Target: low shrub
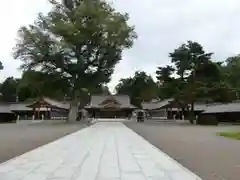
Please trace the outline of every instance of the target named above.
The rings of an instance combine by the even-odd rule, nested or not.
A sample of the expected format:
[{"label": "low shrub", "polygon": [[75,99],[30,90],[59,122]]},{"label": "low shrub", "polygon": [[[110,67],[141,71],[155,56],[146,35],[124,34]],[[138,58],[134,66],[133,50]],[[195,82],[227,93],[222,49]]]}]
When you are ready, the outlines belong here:
[{"label": "low shrub", "polygon": [[192,124],[194,124],[195,117],[194,114],[190,113],[187,117],[188,120],[189,118],[189,122]]},{"label": "low shrub", "polygon": [[197,124],[202,125],[218,125],[219,123],[217,117],[213,115],[212,115],[203,114],[199,116],[197,120]]}]

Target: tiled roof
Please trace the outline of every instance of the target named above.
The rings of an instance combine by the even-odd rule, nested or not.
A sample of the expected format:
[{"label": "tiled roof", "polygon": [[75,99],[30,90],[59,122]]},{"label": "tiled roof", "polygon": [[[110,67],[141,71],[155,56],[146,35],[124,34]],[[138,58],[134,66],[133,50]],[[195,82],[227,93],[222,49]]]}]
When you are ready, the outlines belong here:
[{"label": "tiled roof", "polygon": [[17,103],[13,102],[15,103],[6,103],[0,104],[0,113],[11,113],[15,111],[30,111],[33,109],[26,106],[29,104],[23,103]]},{"label": "tiled roof", "polygon": [[0,104],[0,113],[13,113],[10,111],[9,104]]},{"label": "tiled roof", "polygon": [[64,109],[69,109],[70,107],[70,103],[68,102],[64,102],[55,100],[45,97],[42,99],[47,103],[53,106]]},{"label": "tiled roof", "polygon": [[174,100],[174,98],[171,98],[167,99],[160,101],[146,103],[142,103],[142,108],[145,109],[146,109],[150,110],[159,109],[169,104],[169,102]]},{"label": "tiled roof", "polygon": [[119,103],[120,108],[136,108],[136,107],[130,104],[130,100],[129,96],[125,95],[92,95],[91,97],[91,101],[89,105],[85,107],[88,108],[89,108],[93,107],[98,108],[102,107],[101,103],[108,99],[113,98]]},{"label": "tiled roof", "polygon": [[43,101],[52,106],[55,107],[62,109],[64,109],[68,110],[70,108],[70,104],[69,102],[61,101],[54,100],[47,97],[43,97],[30,104],[27,105],[31,107],[40,101]]},{"label": "tiled roof", "polygon": [[208,105],[206,104],[196,104],[198,103],[194,104],[194,111],[203,111],[207,109]]},{"label": "tiled roof", "polygon": [[[152,102],[146,103],[142,103],[142,108],[146,110],[147,109],[149,110],[160,109],[169,104],[169,102],[173,101],[174,99],[172,98],[168,98],[170,99],[161,100],[163,101]],[[194,110],[197,111],[202,111],[206,110],[209,106],[216,105],[214,104],[209,104],[199,103],[195,103],[194,106]]]},{"label": "tiled roof", "polygon": [[10,107],[10,111],[31,111],[32,109],[33,108],[27,107],[29,104],[30,103],[26,104],[28,103],[13,103],[12,105],[11,103],[9,109]]},{"label": "tiled roof", "polygon": [[223,104],[213,105],[208,106],[206,110],[203,112],[204,114],[217,113],[233,112],[240,112],[240,102],[238,101],[235,102]]}]

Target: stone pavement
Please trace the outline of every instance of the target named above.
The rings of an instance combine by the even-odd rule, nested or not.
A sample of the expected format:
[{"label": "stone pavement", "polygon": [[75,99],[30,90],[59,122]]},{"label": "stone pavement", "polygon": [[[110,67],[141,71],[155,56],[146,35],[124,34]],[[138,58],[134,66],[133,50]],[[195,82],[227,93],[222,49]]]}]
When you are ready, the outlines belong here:
[{"label": "stone pavement", "polygon": [[89,127],[34,150],[6,162],[0,165],[0,180],[200,180],[200,178],[195,175],[149,143],[134,132],[126,127],[121,122],[99,122]]}]

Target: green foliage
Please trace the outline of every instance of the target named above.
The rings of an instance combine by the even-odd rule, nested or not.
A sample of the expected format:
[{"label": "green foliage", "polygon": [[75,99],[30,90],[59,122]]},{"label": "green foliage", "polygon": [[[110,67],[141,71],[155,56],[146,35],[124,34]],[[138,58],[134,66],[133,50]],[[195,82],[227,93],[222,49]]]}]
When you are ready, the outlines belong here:
[{"label": "green foliage", "polygon": [[180,78],[173,78],[169,81],[165,81],[167,82],[161,83],[159,85],[159,91],[158,95],[161,99],[165,99],[173,97],[177,98],[179,97],[179,93],[183,86],[185,82],[180,80]]},{"label": "green foliage", "polygon": [[156,71],[157,79],[159,82],[163,84],[164,83],[166,83],[172,80],[173,79],[175,78],[171,77],[173,73],[175,70],[172,66],[167,65],[166,67],[158,67],[158,70]]},{"label": "green foliage", "polygon": [[203,48],[200,44],[196,42],[188,41],[187,44],[182,44],[181,46],[174,50],[174,52],[169,55],[173,64],[174,63],[175,67],[176,65],[177,73],[181,78],[183,80],[185,76],[186,75],[187,75],[193,71],[199,66],[206,61],[210,60],[211,56],[214,53],[206,53],[203,49]]},{"label": "green foliage", "polygon": [[218,121],[217,117],[213,115],[202,114],[202,116],[201,114],[197,120],[197,124],[202,125],[218,125],[219,122]]},{"label": "green foliage", "polygon": [[179,79],[176,79],[172,77],[172,75],[175,70],[172,66],[167,66],[165,67],[158,67],[158,71],[157,69],[156,73],[159,86],[159,91],[158,96],[163,99],[168,98],[175,96],[178,92],[180,83]]},{"label": "green foliage", "polygon": [[240,76],[239,70],[240,72],[240,55],[235,56],[231,57],[230,57],[227,59],[225,64],[221,66],[224,78],[224,81],[228,83],[229,87],[235,90],[237,96],[239,96],[240,92],[240,84],[239,80]]},{"label": "green foliage", "polygon": [[215,83],[212,87],[213,88],[209,88],[209,96],[211,96],[213,101],[216,102],[222,102],[224,103],[231,102],[237,99],[236,93],[236,89],[235,91],[234,89],[230,87],[230,85],[225,82],[221,81],[219,83]]},{"label": "green foliage", "polygon": [[62,0],[63,5],[70,10],[72,10],[75,6],[75,0]]},{"label": "green foliage", "polygon": [[222,102],[228,102],[233,100],[236,98],[235,95],[236,94],[229,84],[224,75],[223,70],[222,63],[214,62],[210,60],[212,53],[206,53],[201,45],[195,42],[189,41],[188,40],[187,44],[182,44],[179,48],[175,49],[173,53],[170,53],[170,57],[172,58],[172,61],[176,67],[177,74],[179,75],[182,82],[180,87],[176,93],[178,98],[184,100],[184,101],[192,104],[191,110],[193,111],[194,107],[194,102],[200,100],[206,100]]},{"label": "green foliage", "polygon": [[216,134],[219,136],[221,136],[233,139],[240,140],[240,132],[220,132]]},{"label": "green foliage", "polygon": [[[46,88],[45,83],[52,83],[51,81],[47,81],[48,77],[53,77],[53,81],[58,85],[64,86],[63,93],[67,88],[68,96],[74,98],[79,97],[79,93],[84,93],[81,89],[88,89],[89,91],[109,82],[115,66],[121,59],[122,52],[125,48],[129,48],[133,45],[133,41],[136,37],[133,26],[128,26],[127,22],[129,18],[127,14],[121,14],[104,1],[100,0],[90,1],[86,0],[64,1],[62,4],[52,0],[53,9],[46,15],[39,14],[38,18],[34,24],[19,29],[19,40],[14,51],[14,57],[23,61],[22,69],[27,70],[33,70],[42,72],[46,76],[42,82]],[[64,82],[59,84],[59,81]]]},{"label": "green foliage", "polygon": [[143,101],[147,101],[152,100],[152,99],[157,97],[157,86],[152,77],[146,74],[145,72],[141,71],[136,71],[133,77],[125,78],[126,79],[121,79],[119,83],[116,87],[116,90],[118,94],[126,94],[130,96],[131,100],[131,102],[133,105],[140,106],[141,102]]},{"label": "green foliage", "polygon": [[18,80],[13,78],[14,77],[10,77],[8,78],[2,83],[0,88],[1,96],[1,101],[10,102],[15,102],[17,98],[17,92],[18,82],[19,82]]},{"label": "green foliage", "polygon": [[68,83],[67,81],[56,74],[53,73],[51,74],[44,73],[36,71],[27,71],[23,73],[22,78],[20,81],[19,88],[19,101],[23,101],[30,98],[36,98],[41,96],[45,96],[50,97],[56,99],[63,99],[66,93],[67,95],[68,93]]},{"label": "green foliage", "polygon": [[[228,102],[232,101],[236,99],[237,90],[240,89],[237,85],[239,76],[238,70],[240,70],[240,60],[239,56],[228,59],[226,65],[220,62],[215,62],[211,61],[211,55],[214,53],[206,53],[203,48],[200,44],[196,42],[189,41],[185,44],[183,44],[173,51],[170,55],[171,60],[174,66],[158,67],[158,70],[156,72],[157,77],[159,86],[159,96],[164,99],[165,98],[175,97],[175,98],[183,101],[186,103],[191,104],[190,110],[192,115],[194,110],[194,105],[196,101],[205,101],[224,102]],[[176,73],[179,77],[174,76]]]},{"label": "green foliage", "polygon": [[[188,41],[187,44],[182,44],[179,48],[175,49],[173,53],[170,53],[170,57],[176,68],[176,72],[181,78],[174,78],[170,76],[174,73],[174,69],[170,66],[163,68],[156,72],[158,76],[157,77],[159,81],[164,83],[161,83],[161,89],[165,89],[164,91],[168,93],[167,97],[175,97],[184,101],[192,104],[204,90],[205,84],[209,84],[205,81],[212,81],[209,78],[213,69],[216,70],[212,73],[215,73],[217,70],[210,60],[212,53],[206,53],[201,45],[196,42]],[[203,73],[207,71],[207,74]],[[216,77],[218,74],[213,76]],[[193,106],[192,109],[193,111]]]},{"label": "green foliage", "polygon": [[[196,42],[189,41],[185,44],[183,44],[176,49],[170,55],[172,62],[174,66],[167,65],[167,66],[158,67],[156,73],[157,81],[157,96],[164,99],[173,97],[191,105],[190,111],[194,112],[194,105],[196,101],[221,102],[230,102],[236,99],[239,92],[240,94],[240,86],[238,86],[239,73],[237,73],[240,68],[240,60],[239,56],[228,59],[226,65],[221,62],[212,62],[211,57],[212,53],[206,53],[201,45]],[[140,90],[134,91],[133,84],[133,78],[125,78],[127,79],[122,79],[117,88],[118,92],[130,94],[138,103],[145,99],[149,99],[154,97],[156,90],[153,88],[145,88],[145,91]],[[149,94],[148,98],[144,98],[139,92],[144,92],[141,94]],[[136,81],[134,87],[140,86],[140,83]],[[151,92],[155,92],[154,93],[152,97]],[[175,77],[177,73],[178,77]]]},{"label": "green foliage", "polygon": [[2,69],[4,68],[2,62],[0,60],[0,70],[4,70]]}]

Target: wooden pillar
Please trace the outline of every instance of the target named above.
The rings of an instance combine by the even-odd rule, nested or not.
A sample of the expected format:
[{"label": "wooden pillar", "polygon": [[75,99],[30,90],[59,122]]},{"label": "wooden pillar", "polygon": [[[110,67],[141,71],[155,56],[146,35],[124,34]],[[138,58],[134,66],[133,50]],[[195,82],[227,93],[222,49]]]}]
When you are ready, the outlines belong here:
[{"label": "wooden pillar", "polygon": [[39,120],[40,116],[40,108],[38,108],[37,117]]},{"label": "wooden pillar", "polygon": [[43,120],[45,120],[47,116],[47,107],[44,112],[44,115]]},{"label": "wooden pillar", "polygon": [[48,114],[48,108],[47,106],[44,112],[44,119],[45,121],[48,117],[47,118]]},{"label": "wooden pillar", "polygon": [[164,115],[167,120],[168,118],[168,112],[166,107],[164,112],[165,114]]},{"label": "wooden pillar", "polygon": [[172,107],[171,109],[170,107],[170,117],[172,120],[173,116]]},{"label": "wooden pillar", "polygon": [[51,108],[49,108],[48,111],[48,117],[51,121],[52,116],[51,118]]},{"label": "wooden pillar", "polygon": [[51,119],[51,118],[50,115],[51,117],[50,112],[50,107],[47,112],[47,117],[50,121]]},{"label": "wooden pillar", "polygon": [[177,111],[176,120],[178,119],[182,119],[180,117],[180,112],[178,107],[177,106]]},{"label": "wooden pillar", "polygon": [[33,108],[33,119],[31,120],[35,120],[36,118],[36,108]]}]

